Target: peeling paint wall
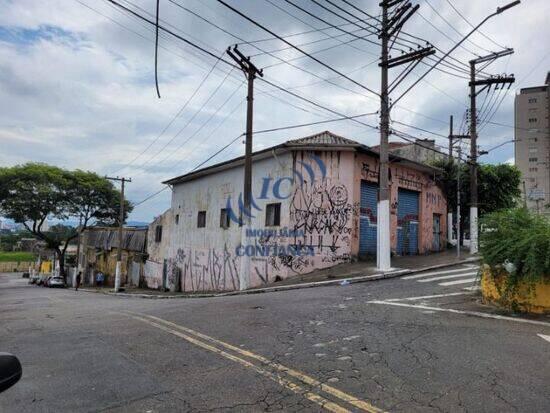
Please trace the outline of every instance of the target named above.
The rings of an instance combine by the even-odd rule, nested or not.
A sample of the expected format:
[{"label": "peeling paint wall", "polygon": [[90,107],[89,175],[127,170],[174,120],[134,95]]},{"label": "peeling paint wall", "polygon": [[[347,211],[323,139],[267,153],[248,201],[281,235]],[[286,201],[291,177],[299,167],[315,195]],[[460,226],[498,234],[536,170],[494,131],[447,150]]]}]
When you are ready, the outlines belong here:
[{"label": "peeling paint wall", "polygon": [[[250,259],[250,287],[257,287],[290,277],[357,259],[359,244],[359,207],[361,179],[377,182],[378,159],[350,150],[315,152],[298,150],[291,152],[281,152],[253,162],[253,196],[255,204],[251,226],[252,230],[269,231],[250,236],[243,235],[243,228],[232,220],[226,229],[221,224],[221,209],[226,208],[229,197],[233,210],[238,211],[238,199],[243,187],[243,170],[241,165],[173,185],[171,215],[165,214],[151,225],[149,235],[149,259],[158,263],[165,263],[165,275],[168,287],[173,290],[193,292],[239,290],[242,254],[245,247],[257,252]],[[420,223],[419,248],[421,254],[430,251],[433,245],[432,218],[434,213],[441,214],[441,238],[445,241],[446,221],[446,203],[441,192],[428,174],[398,165],[392,165],[391,195],[392,209],[392,248],[396,248],[397,206],[398,187],[420,191]],[[280,202],[280,227],[266,227],[266,204]],[[163,242],[165,234],[169,242],[165,247],[151,244],[156,224],[163,224]],[[280,177],[290,177],[282,180],[277,192],[281,199],[274,199],[272,192],[274,184]],[[198,211],[206,211],[206,223],[204,228],[198,228]],[[312,160],[312,156],[322,160],[325,169]]]}]

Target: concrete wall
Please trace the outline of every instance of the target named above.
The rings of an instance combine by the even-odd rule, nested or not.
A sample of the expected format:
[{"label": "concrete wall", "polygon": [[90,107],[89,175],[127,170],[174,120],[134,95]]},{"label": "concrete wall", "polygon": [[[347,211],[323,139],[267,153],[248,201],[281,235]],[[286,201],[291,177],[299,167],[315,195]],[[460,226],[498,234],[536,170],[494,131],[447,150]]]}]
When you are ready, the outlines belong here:
[{"label": "concrete wall", "polygon": [[[174,223],[171,235],[172,242],[169,251],[168,281],[171,285],[175,283],[179,274],[181,291],[235,290],[240,288],[239,278],[240,258],[236,252],[236,247],[241,244],[242,227],[235,222],[231,222],[228,228],[220,228],[220,210],[226,207],[227,197],[231,197],[233,208],[238,211],[237,200],[243,188],[243,171],[241,166],[177,185],[173,188],[172,199],[172,216],[179,215],[179,224]],[[265,205],[275,201],[271,199],[259,199],[262,191],[263,178],[277,178],[283,176],[292,176],[292,158],[288,152],[255,162],[252,186],[255,201],[260,210],[254,210],[251,227],[257,229],[265,229]],[[252,265],[250,286],[257,286],[274,280],[266,257],[255,258],[251,260]],[[289,200],[281,200],[281,228],[289,225]],[[197,228],[197,211],[206,211],[206,228]],[[265,242],[260,238],[247,239],[243,244]],[[281,192],[288,192],[291,186],[287,183],[281,187]],[[286,271],[282,271],[277,275],[286,277]]]},{"label": "concrete wall", "polygon": [[[169,255],[169,250],[171,242],[171,234],[173,225],[175,225],[174,221],[174,217],[170,208],[161,215],[155,218],[152,223],[148,225],[147,246],[148,259],[155,262],[160,263]],[[156,240],[155,234],[158,226],[162,226],[162,236],[160,242]]]}]

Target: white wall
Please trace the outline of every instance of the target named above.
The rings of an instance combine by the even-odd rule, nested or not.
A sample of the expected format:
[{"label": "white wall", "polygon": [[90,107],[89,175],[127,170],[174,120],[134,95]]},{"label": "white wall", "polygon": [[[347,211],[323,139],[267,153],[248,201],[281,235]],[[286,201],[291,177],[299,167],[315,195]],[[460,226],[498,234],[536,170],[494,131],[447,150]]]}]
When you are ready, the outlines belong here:
[{"label": "white wall", "polygon": [[[239,288],[239,258],[235,249],[241,244],[242,229],[237,223],[232,221],[227,229],[220,228],[220,210],[226,207],[227,198],[231,197],[234,213],[238,215],[238,198],[243,189],[243,167],[240,166],[173,186],[172,205],[173,217],[179,214],[179,224],[172,226],[170,257],[181,272],[181,288],[185,291],[230,290]],[[281,202],[281,227],[287,226],[289,218],[289,201],[281,201],[270,199],[264,200],[258,199],[261,193],[264,177],[277,178],[283,176],[292,176],[292,158],[289,152],[254,162],[252,187],[255,201],[261,211],[253,210],[252,228],[265,228],[265,204],[275,202]],[[197,228],[197,215],[200,210],[206,210],[206,228]],[[291,186],[286,182],[281,187],[281,193],[290,192]],[[253,270],[254,280],[258,278],[257,272]],[[258,284],[255,280],[250,286]]]}]

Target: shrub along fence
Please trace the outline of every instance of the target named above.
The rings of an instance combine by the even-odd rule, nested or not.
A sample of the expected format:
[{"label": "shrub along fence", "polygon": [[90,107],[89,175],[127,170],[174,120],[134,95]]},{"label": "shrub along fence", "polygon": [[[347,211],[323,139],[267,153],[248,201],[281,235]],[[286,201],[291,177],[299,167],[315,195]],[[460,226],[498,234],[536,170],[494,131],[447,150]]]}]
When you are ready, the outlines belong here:
[{"label": "shrub along fence", "polygon": [[482,292],[485,300],[493,302],[515,311],[523,311],[541,313],[550,312],[550,221],[547,217],[530,213],[526,208],[499,211],[485,216],[482,222],[482,229],[480,237],[480,254],[485,265],[482,275]]}]

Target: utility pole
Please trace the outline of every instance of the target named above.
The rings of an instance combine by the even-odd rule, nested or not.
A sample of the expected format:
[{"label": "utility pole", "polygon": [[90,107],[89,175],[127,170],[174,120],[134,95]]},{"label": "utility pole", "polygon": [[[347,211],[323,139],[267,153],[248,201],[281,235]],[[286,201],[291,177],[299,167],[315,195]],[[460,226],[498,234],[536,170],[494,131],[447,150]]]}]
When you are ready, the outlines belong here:
[{"label": "utility pole", "polygon": [[[245,75],[248,84],[247,101],[247,112],[246,129],[245,152],[244,175],[244,187],[243,191],[244,201],[244,211],[242,211],[242,220],[241,243],[246,239],[246,230],[251,226],[251,210],[252,188],[252,161],[253,139],[253,87],[256,76],[263,77],[263,70],[258,68],[251,62],[250,57],[245,57],[235,45],[232,50],[229,46],[227,50],[228,55],[238,64]],[[248,288],[250,280],[250,258],[245,253],[241,258],[241,269],[239,279],[240,289],[243,290]]]},{"label": "utility pole", "polygon": [[[501,76],[480,80],[476,80],[476,65],[480,63],[491,62],[501,57],[514,53],[514,49],[508,48],[508,49],[471,60],[470,65],[470,137],[471,141],[470,154],[470,253],[475,255],[478,251],[478,180],[477,171],[478,167],[477,162],[478,153],[477,140],[477,119],[476,98],[479,93],[494,84],[497,85],[512,84],[515,80],[513,75],[509,76]],[[484,86],[479,91],[475,91],[477,86]]]},{"label": "utility pole", "polygon": [[[405,23],[418,9],[418,5],[412,6],[409,1],[399,0],[383,0],[380,4],[382,11],[381,29],[379,36],[381,40],[381,61],[379,65],[381,69],[380,116],[379,193],[377,208],[377,269],[383,271],[391,270],[391,238],[390,205],[389,162],[389,152],[388,137],[390,132],[389,123],[390,108],[389,95],[414,67],[425,57],[435,53],[435,49],[431,46],[412,51],[393,58],[389,54],[389,43],[393,36],[397,36]],[[401,78],[389,90],[388,85],[388,69],[409,63],[403,72],[405,76],[398,75],[397,79]],[[395,11],[391,20],[389,16],[389,8],[401,4]]]},{"label": "utility pole", "polygon": [[377,208],[377,268],[384,271],[391,269],[391,231],[389,197],[390,197],[388,169],[389,165],[389,147],[388,143],[389,121],[388,82],[388,11],[387,0],[382,0],[382,23],[381,42],[382,46],[381,57],[381,85],[380,134],[380,152],[379,175],[379,196]]},{"label": "utility pole", "polygon": [[115,276],[115,280],[114,291],[117,292],[120,290],[121,278],[121,264],[122,254],[123,234],[124,212],[124,199],[125,182],[131,182],[131,178],[108,177],[104,177],[109,180],[117,181],[121,181],[120,203],[119,216],[118,239],[117,259],[116,263]]},{"label": "utility pole", "polygon": [[458,157],[457,180],[457,217],[456,221],[457,229],[457,258],[460,259],[461,247],[460,243],[461,229],[461,185],[460,181],[461,169],[461,158],[462,152],[460,144],[457,149],[458,153]]},{"label": "utility pole", "polygon": [[449,159],[452,159],[453,153],[453,115],[450,115],[450,119],[449,138]]},{"label": "utility pole", "polygon": [[76,266],[75,271],[73,275],[72,284],[73,286],[76,285],[76,276],[80,270],[81,267],[80,264],[81,234],[82,230],[81,231],[82,221],[82,215],[80,215],[79,219],[78,234],[77,241],[76,262]]}]

